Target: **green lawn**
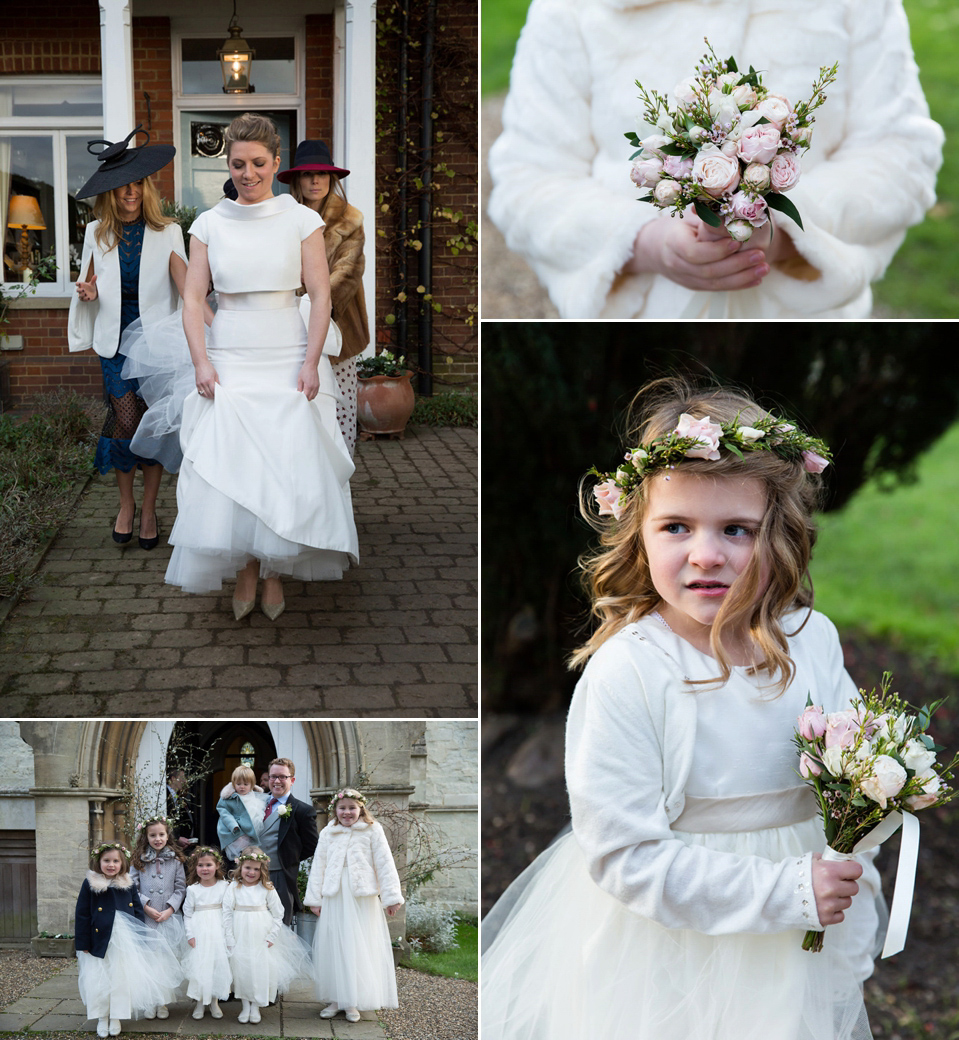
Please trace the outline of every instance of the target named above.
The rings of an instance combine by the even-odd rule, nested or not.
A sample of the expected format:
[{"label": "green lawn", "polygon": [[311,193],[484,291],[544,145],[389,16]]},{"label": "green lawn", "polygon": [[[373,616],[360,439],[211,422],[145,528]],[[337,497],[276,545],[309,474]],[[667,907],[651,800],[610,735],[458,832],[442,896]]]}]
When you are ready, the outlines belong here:
[{"label": "green lawn", "polygon": [[[876,304],[896,317],[959,318],[959,251],[955,245],[959,240],[959,92],[955,88],[955,44],[959,31],[959,7],[954,0],[904,0],[910,22],[911,36],[922,83],[933,116],[942,126],[946,135],[944,159],[937,186],[938,202],[922,224],[911,230],[882,282],[874,287]],[[484,95],[498,93],[506,90],[515,43],[525,19],[529,0],[482,0],[482,82]]]},{"label": "green lawn", "polygon": [[959,494],[959,424],[951,428],[918,463],[918,483],[885,493],[870,485],[862,489],[842,512],[824,517],[812,569],[818,607],[842,629],[857,629],[869,635],[890,640],[907,650],[932,657],[948,672],[959,675],[959,544],[956,517]]},{"label": "green lawn", "polygon": [[408,962],[403,962],[403,966],[410,967],[428,974],[478,981],[478,929],[477,925],[461,921],[457,924],[456,935],[459,947],[444,953],[414,953]]}]

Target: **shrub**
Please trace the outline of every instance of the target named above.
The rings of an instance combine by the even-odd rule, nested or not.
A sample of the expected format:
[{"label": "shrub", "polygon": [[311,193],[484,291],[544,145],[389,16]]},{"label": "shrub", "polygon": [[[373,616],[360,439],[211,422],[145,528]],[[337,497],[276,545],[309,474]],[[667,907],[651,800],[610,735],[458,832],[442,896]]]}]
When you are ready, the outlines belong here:
[{"label": "shrub", "polygon": [[406,936],[413,950],[440,953],[459,947],[456,936],[457,915],[455,911],[444,909],[434,904],[421,904],[413,896],[406,902]]},{"label": "shrub", "polygon": [[471,393],[448,391],[429,397],[418,397],[410,420],[410,425],[443,426],[477,426],[477,397]]}]

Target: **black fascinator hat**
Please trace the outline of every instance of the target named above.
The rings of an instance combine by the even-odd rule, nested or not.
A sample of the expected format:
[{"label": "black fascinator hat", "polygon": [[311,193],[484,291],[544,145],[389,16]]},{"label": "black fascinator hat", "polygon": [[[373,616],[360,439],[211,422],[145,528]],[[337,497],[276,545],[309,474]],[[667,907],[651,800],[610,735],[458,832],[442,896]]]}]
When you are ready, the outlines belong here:
[{"label": "black fascinator hat", "polygon": [[[176,149],[171,145],[145,145],[133,148],[127,147],[131,139],[138,133],[145,133],[149,141],[149,133],[143,130],[141,123],[122,141],[115,143],[100,139],[88,142],[87,151],[96,156],[100,166],[76,195],[75,199],[82,199],[101,194],[145,178],[167,165],[175,157]],[[94,151],[97,145],[106,145],[102,150]]]}]

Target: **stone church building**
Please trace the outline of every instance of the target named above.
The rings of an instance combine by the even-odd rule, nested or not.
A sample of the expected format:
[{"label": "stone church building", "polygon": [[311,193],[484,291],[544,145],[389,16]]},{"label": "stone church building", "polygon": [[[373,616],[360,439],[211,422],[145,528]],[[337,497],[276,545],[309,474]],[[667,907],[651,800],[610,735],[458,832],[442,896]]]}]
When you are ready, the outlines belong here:
[{"label": "stone church building", "polygon": [[173,721],[0,721],[0,756],[5,766],[0,788],[0,944],[26,941],[39,932],[72,934],[75,899],[88,864],[89,850],[104,840],[130,840],[140,816],[158,804],[164,813],[167,773],[183,760],[181,748],[197,749],[207,760],[190,777],[191,832],[202,842],[216,844],[216,801],[237,764],[250,764],[258,778],[274,757],[288,757],[296,764],[294,795],[317,806],[319,827],[323,827],[329,794],[345,785],[361,786],[372,803],[378,803],[402,877],[433,854],[451,862],[418,890],[418,899],[471,914],[477,913],[477,724],[457,721]]}]

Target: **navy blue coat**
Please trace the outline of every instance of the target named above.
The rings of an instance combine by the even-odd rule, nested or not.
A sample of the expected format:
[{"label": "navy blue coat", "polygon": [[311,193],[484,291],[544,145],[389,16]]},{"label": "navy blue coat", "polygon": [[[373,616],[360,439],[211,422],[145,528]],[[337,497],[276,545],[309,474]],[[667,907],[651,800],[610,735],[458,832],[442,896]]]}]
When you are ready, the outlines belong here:
[{"label": "navy blue coat", "polygon": [[137,890],[127,872],[111,880],[96,871],[88,871],[78,896],[75,918],[75,946],[77,951],[86,951],[97,957],[105,956],[112,932],[115,914],[119,912],[128,913],[141,921],[145,921],[145,916]]}]

